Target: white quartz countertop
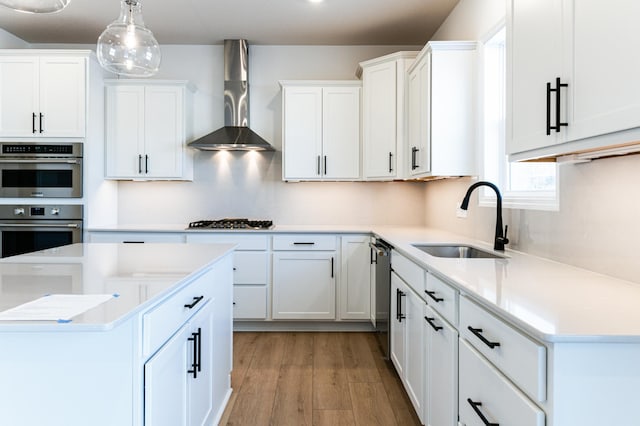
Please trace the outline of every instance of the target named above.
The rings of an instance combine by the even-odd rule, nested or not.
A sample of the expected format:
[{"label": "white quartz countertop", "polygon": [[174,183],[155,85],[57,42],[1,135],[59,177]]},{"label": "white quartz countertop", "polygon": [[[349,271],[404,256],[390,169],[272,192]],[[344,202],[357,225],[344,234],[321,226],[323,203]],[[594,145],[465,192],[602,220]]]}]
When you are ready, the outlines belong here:
[{"label": "white quartz countertop", "polygon": [[498,316],[508,320],[540,340],[550,342],[640,342],[640,284],[618,279],[579,268],[507,249],[504,259],[457,259],[434,257],[412,246],[416,243],[464,243],[493,252],[492,245],[436,230],[420,228],[374,227],[374,233],[392,245],[398,251],[457,288],[463,294],[478,302]]},{"label": "white quartz countertop", "polygon": [[0,264],[0,312],[51,294],[65,294],[84,295],[109,294],[117,296],[73,318],[69,323],[59,323],[55,321],[0,321],[0,330],[7,331],[76,329],[81,330],[108,330],[135,314],[144,310],[188,284],[190,280],[225,255],[233,250],[234,244],[126,244],[80,243],[1,259]]},{"label": "white quartz countertop", "polygon": [[[461,293],[481,304],[498,316],[511,322],[541,341],[556,342],[640,342],[640,284],[615,278],[568,265],[507,249],[504,259],[450,259],[431,256],[411,246],[416,243],[463,243],[492,251],[492,245],[452,233],[420,227],[329,225],[305,225],[283,226],[279,225],[268,231],[244,231],[251,233],[372,233],[386,240],[399,252],[458,289]],[[95,229],[89,231],[132,231],[169,232],[184,231],[184,227],[168,226],[150,226],[143,228],[137,225]],[[233,231],[195,230],[190,232],[243,232]]]}]

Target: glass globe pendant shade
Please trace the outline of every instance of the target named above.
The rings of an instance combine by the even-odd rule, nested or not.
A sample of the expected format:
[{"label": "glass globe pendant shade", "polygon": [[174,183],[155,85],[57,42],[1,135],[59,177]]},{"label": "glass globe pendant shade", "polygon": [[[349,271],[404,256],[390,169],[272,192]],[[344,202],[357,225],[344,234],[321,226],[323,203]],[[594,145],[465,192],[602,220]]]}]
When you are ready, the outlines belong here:
[{"label": "glass globe pendant shade", "polygon": [[97,45],[97,55],[99,62],[103,68],[120,75],[139,77],[146,77],[154,75],[159,69],[161,54],[159,46],[151,31],[145,27],[142,18],[140,3],[136,0],[121,0],[121,9],[119,18],[108,26],[99,37]]},{"label": "glass globe pendant shade", "polygon": [[58,12],[65,8],[69,4],[70,0],[0,0],[0,5],[22,12],[31,13],[51,13]]}]

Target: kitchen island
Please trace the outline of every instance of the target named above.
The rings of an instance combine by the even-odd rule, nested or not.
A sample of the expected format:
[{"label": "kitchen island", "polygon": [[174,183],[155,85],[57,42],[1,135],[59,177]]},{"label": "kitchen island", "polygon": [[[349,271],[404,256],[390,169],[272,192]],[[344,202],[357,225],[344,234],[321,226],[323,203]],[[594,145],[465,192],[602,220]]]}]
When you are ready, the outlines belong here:
[{"label": "kitchen island", "polygon": [[[39,425],[82,426],[217,424],[231,392],[230,375],[232,364],[232,244],[74,244],[3,259],[0,267],[0,425]],[[51,320],[38,319],[44,310],[19,310],[24,303],[52,300],[60,295],[81,303],[88,298],[103,297],[103,301],[69,318],[63,317],[56,320],[56,306],[47,306]],[[11,316],[18,314],[34,318],[19,321]]]}]

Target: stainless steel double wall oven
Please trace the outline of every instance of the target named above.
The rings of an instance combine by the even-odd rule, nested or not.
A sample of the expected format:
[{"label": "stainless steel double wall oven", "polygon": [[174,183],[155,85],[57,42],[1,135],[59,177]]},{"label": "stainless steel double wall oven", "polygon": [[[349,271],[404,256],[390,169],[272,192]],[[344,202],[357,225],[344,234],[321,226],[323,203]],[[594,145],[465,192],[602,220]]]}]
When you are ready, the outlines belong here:
[{"label": "stainless steel double wall oven", "polygon": [[[0,199],[5,199],[0,204],[0,257],[6,257],[83,241],[83,206],[79,204],[49,204],[53,202],[57,203],[62,199],[77,199],[83,197],[83,144],[79,142],[0,142]],[[21,204],[6,204],[12,198],[38,198],[42,204],[23,204],[24,200],[16,200]]]}]

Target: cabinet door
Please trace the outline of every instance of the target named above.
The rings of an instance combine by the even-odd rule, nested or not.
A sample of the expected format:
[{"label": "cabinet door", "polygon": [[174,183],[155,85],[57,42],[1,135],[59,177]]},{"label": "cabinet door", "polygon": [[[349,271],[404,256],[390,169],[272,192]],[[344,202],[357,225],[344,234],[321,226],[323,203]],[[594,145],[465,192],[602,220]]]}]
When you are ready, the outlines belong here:
[{"label": "cabinet door", "polygon": [[456,426],[458,415],[458,335],[457,330],[445,321],[429,306],[425,306],[425,320],[424,318],[427,369],[426,373],[425,406],[425,424],[433,426]]},{"label": "cabinet door", "polygon": [[39,97],[38,92],[39,65],[37,57],[0,57],[0,137],[32,137],[38,134]]},{"label": "cabinet door", "polygon": [[142,153],[144,157],[143,166],[144,176],[148,178],[180,178],[183,172],[184,144],[184,91],[183,87],[161,86],[146,86],[144,99],[144,149]]},{"label": "cabinet door", "polygon": [[106,139],[106,172],[108,178],[134,178],[142,176],[143,168],[142,152],[144,145],[144,86],[106,86],[106,121],[105,125]]},{"label": "cabinet door", "polygon": [[[566,18],[568,13],[565,0],[512,0],[508,2],[507,27],[508,32],[507,45],[508,77],[508,103],[510,100],[510,120],[507,116],[507,122],[511,127],[508,134],[507,153],[515,153],[552,145],[561,141],[565,133],[565,128],[560,132],[551,131],[551,135],[546,135],[547,82],[555,87],[556,78],[560,77],[563,83],[567,81],[567,75],[563,73],[563,43],[567,42],[564,31]],[[563,102],[561,109],[562,122],[567,119],[567,107]],[[572,91],[573,87],[561,88],[562,99],[567,99],[568,91]],[[551,112],[551,124],[555,123],[555,106]],[[551,104],[555,105],[555,95],[551,94]]]},{"label": "cabinet door", "polygon": [[404,377],[405,361],[405,338],[406,316],[405,310],[406,308],[406,286],[400,278],[393,272],[391,274],[391,296],[389,325],[390,329],[390,357],[400,377]]},{"label": "cabinet door", "polygon": [[360,87],[324,87],[323,92],[322,112],[323,120],[322,124],[323,146],[323,168],[322,172],[325,178],[334,179],[358,179],[360,175]]},{"label": "cabinet door", "polygon": [[365,178],[393,178],[396,173],[396,139],[397,125],[402,124],[397,122],[397,65],[394,61],[366,67],[363,72],[363,135],[364,157],[364,172]]},{"label": "cabinet door", "polygon": [[321,178],[322,170],[322,87],[284,87],[283,134],[283,180],[316,179]]},{"label": "cabinet door", "polygon": [[428,143],[429,133],[428,133],[430,117],[429,111],[430,101],[429,91],[430,87],[429,80],[430,54],[426,54],[414,68],[410,72],[408,78],[408,146],[409,150],[408,154],[409,164],[408,170],[411,175],[416,175],[430,171],[430,164]]},{"label": "cabinet door", "polygon": [[273,311],[272,315],[274,319],[335,319],[335,261],[335,252],[282,252],[273,254]]},{"label": "cabinet door", "polygon": [[341,251],[340,306],[340,317],[343,319],[370,319],[371,272],[371,254],[369,246],[370,236],[342,236]]},{"label": "cabinet door", "polygon": [[188,370],[190,365],[188,344],[190,344],[191,331],[188,325],[184,325],[145,365],[144,370],[145,392],[144,398],[145,426],[187,426]]},{"label": "cabinet door", "polygon": [[267,315],[267,285],[235,285],[233,295],[233,319],[266,319]]},{"label": "cabinet door", "polygon": [[86,124],[86,58],[55,57],[41,57],[40,62],[40,111],[43,120],[39,120],[40,134],[47,137],[84,137]]},{"label": "cabinet door", "polygon": [[411,401],[419,418],[423,421],[424,409],[424,388],[425,368],[424,321],[423,317],[424,301],[414,292],[408,288],[406,290],[406,324],[405,334],[406,362],[403,380],[408,394]]},{"label": "cabinet door", "polygon": [[573,140],[624,130],[640,126],[640,83],[637,78],[640,73],[640,57],[629,52],[636,52],[640,43],[640,32],[627,30],[637,24],[640,13],[640,2],[632,0],[620,0],[615,3],[615,7],[607,6],[606,2],[595,0],[573,0],[573,49],[574,72],[573,85],[573,116],[567,129],[568,139]]},{"label": "cabinet door", "polygon": [[[214,308],[216,301],[210,301],[189,321],[189,330],[191,334],[191,338],[196,340],[189,341],[188,362],[190,366],[193,361],[197,361],[196,373],[189,373],[188,378],[188,426],[204,426],[210,419],[213,406],[213,368],[217,367],[213,364]],[[192,372],[195,367],[191,367]]]}]

